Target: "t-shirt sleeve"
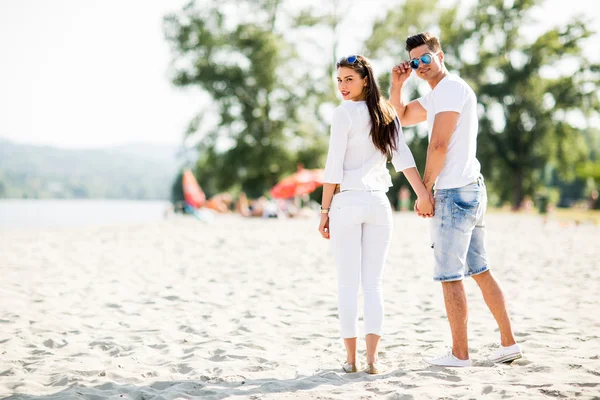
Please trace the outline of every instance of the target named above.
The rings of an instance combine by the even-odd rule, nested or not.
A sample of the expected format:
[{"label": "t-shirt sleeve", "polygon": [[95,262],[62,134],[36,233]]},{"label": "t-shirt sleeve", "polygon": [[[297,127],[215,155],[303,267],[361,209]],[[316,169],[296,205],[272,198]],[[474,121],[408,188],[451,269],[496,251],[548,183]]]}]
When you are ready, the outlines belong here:
[{"label": "t-shirt sleeve", "polygon": [[465,103],[467,99],[467,93],[464,87],[459,82],[453,81],[446,82],[440,82],[440,87],[435,91],[435,95],[432,99],[434,103],[435,114],[442,112],[462,112]]},{"label": "t-shirt sleeve", "polygon": [[426,95],[421,97],[417,99],[417,100],[426,111],[429,112],[429,102],[430,94],[428,94]]},{"label": "t-shirt sleeve", "polygon": [[396,148],[393,152],[392,159],[392,163],[396,172],[399,172],[409,168],[416,167],[415,161],[411,151],[405,142],[402,128],[400,125],[398,120],[396,120],[397,132],[396,144]]},{"label": "t-shirt sleeve", "polygon": [[349,113],[343,106],[339,106],[335,110],[333,115],[327,159],[324,171],[324,182],[337,184],[342,182],[343,174],[343,166],[348,140],[348,135],[352,122]]}]

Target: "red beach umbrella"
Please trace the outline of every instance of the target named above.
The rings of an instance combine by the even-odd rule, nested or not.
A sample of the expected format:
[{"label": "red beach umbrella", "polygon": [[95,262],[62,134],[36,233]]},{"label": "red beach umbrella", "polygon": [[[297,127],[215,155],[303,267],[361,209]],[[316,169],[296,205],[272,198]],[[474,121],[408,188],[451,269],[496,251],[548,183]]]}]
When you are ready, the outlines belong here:
[{"label": "red beach umbrella", "polygon": [[323,184],[324,171],[321,169],[304,169],[303,167],[299,167],[296,173],[284,178],[271,189],[271,196],[274,198],[286,199],[311,193]]}]

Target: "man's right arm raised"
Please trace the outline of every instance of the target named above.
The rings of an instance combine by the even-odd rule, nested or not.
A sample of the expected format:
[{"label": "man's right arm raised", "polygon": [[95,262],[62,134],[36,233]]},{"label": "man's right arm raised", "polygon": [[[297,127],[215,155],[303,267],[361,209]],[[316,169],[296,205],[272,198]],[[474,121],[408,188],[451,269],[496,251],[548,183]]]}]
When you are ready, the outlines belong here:
[{"label": "man's right arm raised", "polygon": [[392,77],[389,102],[395,107],[402,126],[409,126],[425,121],[427,117],[427,113],[425,109],[418,100],[413,100],[407,104],[403,101],[401,93],[404,84],[412,72],[412,70],[406,61],[394,67],[392,71]]}]

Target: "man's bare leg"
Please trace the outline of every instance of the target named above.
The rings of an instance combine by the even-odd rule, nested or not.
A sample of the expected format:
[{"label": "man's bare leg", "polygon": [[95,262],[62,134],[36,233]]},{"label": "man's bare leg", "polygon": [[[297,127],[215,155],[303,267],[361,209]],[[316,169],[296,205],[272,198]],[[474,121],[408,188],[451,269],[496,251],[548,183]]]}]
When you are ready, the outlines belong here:
[{"label": "man's bare leg", "polygon": [[480,289],[486,303],[497,323],[501,334],[501,345],[506,347],[516,344],[512,329],[503,292],[500,285],[489,270],[473,276]]},{"label": "man's bare leg", "polygon": [[453,281],[449,282],[442,282],[443,291],[446,310],[452,334],[452,352],[454,356],[465,361],[469,358],[468,347],[468,339],[467,330],[468,312],[467,299],[462,281]]}]

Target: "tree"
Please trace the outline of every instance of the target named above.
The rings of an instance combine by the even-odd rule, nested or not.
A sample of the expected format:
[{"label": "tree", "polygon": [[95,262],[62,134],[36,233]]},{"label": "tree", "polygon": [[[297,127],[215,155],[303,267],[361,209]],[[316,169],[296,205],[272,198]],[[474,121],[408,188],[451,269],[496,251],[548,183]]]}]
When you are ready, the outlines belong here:
[{"label": "tree", "polygon": [[[574,20],[562,27],[556,27],[545,32],[531,43],[519,32],[522,25],[533,24],[531,8],[542,2],[531,0],[516,1],[511,5],[499,0],[486,0],[478,3],[468,18],[474,25],[463,24],[462,29],[469,38],[460,48],[464,51],[467,46],[480,42],[477,54],[472,62],[459,61],[457,68],[474,85],[483,112],[479,141],[484,165],[501,200],[511,199],[514,208],[518,208],[525,195],[532,196],[550,179],[545,175],[548,165],[557,168],[564,179],[571,180],[575,177],[576,165],[584,161],[587,151],[582,130],[575,125],[569,116],[575,112],[582,121],[598,111],[598,74],[596,68],[587,58],[582,43],[593,34],[581,20]],[[575,71],[561,75],[547,71],[559,71],[559,65],[567,60],[576,62]]]},{"label": "tree", "polygon": [[585,131],[586,140],[590,149],[589,157],[587,161],[578,165],[577,168],[577,176],[583,185],[585,191],[589,192],[600,189],[600,129],[589,129]]},{"label": "tree", "polygon": [[171,187],[170,200],[173,204],[181,203],[185,200],[183,189],[183,170],[177,174],[177,175],[173,182]]},{"label": "tree", "polygon": [[[308,90],[304,99],[304,104],[300,105],[300,109],[305,119],[299,127],[303,138],[304,145],[297,153],[298,162],[307,168],[320,168],[324,166],[328,140],[329,121],[332,109],[340,102],[336,96],[337,90],[334,77],[336,73],[336,64],[340,56],[337,52],[338,42],[338,28],[344,18],[344,9],[340,0],[328,0],[318,8],[312,7],[303,8],[293,20],[292,25],[296,33],[303,30],[314,32],[318,30],[320,34],[302,42],[304,47],[312,46],[311,51],[315,54],[325,55],[325,64],[322,66],[318,64],[319,59],[311,58],[307,65],[310,63],[305,76]],[[322,191],[318,189],[310,196],[315,199],[320,199]],[[328,36],[332,41],[323,40]]]},{"label": "tree", "polygon": [[[378,79],[382,94],[386,93],[390,85],[391,76],[390,71],[393,66],[402,60],[406,60],[408,55],[405,50],[405,37],[426,30],[435,30],[440,25],[440,21],[453,20],[456,14],[457,7],[439,8],[439,0],[407,0],[399,7],[391,8],[385,16],[374,23],[372,33],[366,43],[366,48],[370,57],[387,66],[387,71],[380,73]],[[421,125],[419,126],[403,128],[405,139],[411,150],[421,173],[423,173],[426,159],[428,141],[426,128]],[[409,99],[413,99],[425,94],[430,90],[427,84],[413,78],[406,83],[404,95]],[[398,189],[403,186],[410,186],[403,174],[392,174],[394,187]],[[398,203],[398,190],[392,190],[387,194],[393,205]]]},{"label": "tree", "polygon": [[[517,208],[525,196],[534,196],[537,190],[547,182],[548,165],[555,167],[565,179],[574,179],[577,165],[585,159],[587,151],[582,131],[573,122],[574,112],[582,122],[599,111],[598,88],[600,68],[589,61],[582,43],[593,34],[582,20],[574,20],[564,26],[548,30],[532,42],[527,40],[519,28],[534,25],[531,8],[542,3],[535,0],[507,2],[503,0],[483,0],[478,2],[463,19],[459,18],[457,7],[440,12],[428,7],[429,12],[420,16],[424,22],[418,30],[439,29],[447,67],[451,72],[456,71],[471,85],[477,94],[480,108],[479,158],[491,192],[499,202],[510,201]],[[386,18],[396,12],[398,21],[415,21],[407,14],[417,5],[409,0],[401,10],[391,11]],[[381,40],[374,46],[379,53],[397,54],[400,46]],[[558,66],[566,61],[573,61],[577,68],[562,75],[547,73],[559,70]],[[385,34],[377,34],[372,37],[399,37],[382,28]],[[414,27],[404,25],[407,34],[417,33]]]},{"label": "tree", "polygon": [[[274,185],[281,176],[295,171],[298,161],[310,167],[323,155],[322,124],[310,124],[310,117],[299,116],[301,111],[308,108],[318,109],[323,90],[310,84],[310,69],[299,61],[294,47],[278,30],[277,19],[281,9],[281,0],[243,2],[206,0],[199,5],[192,1],[179,13],[165,17],[165,34],[174,51],[174,84],[182,87],[191,86],[200,87],[210,98],[216,112],[212,117],[217,122],[210,124],[211,110],[205,109],[189,125],[187,135],[199,135],[202,139],[198,145],[199,153],[195,174],[208,195],[225,190],[242,190],[252,197],[261,195]],[[226,13],[232,6],[235,13]]]}]

